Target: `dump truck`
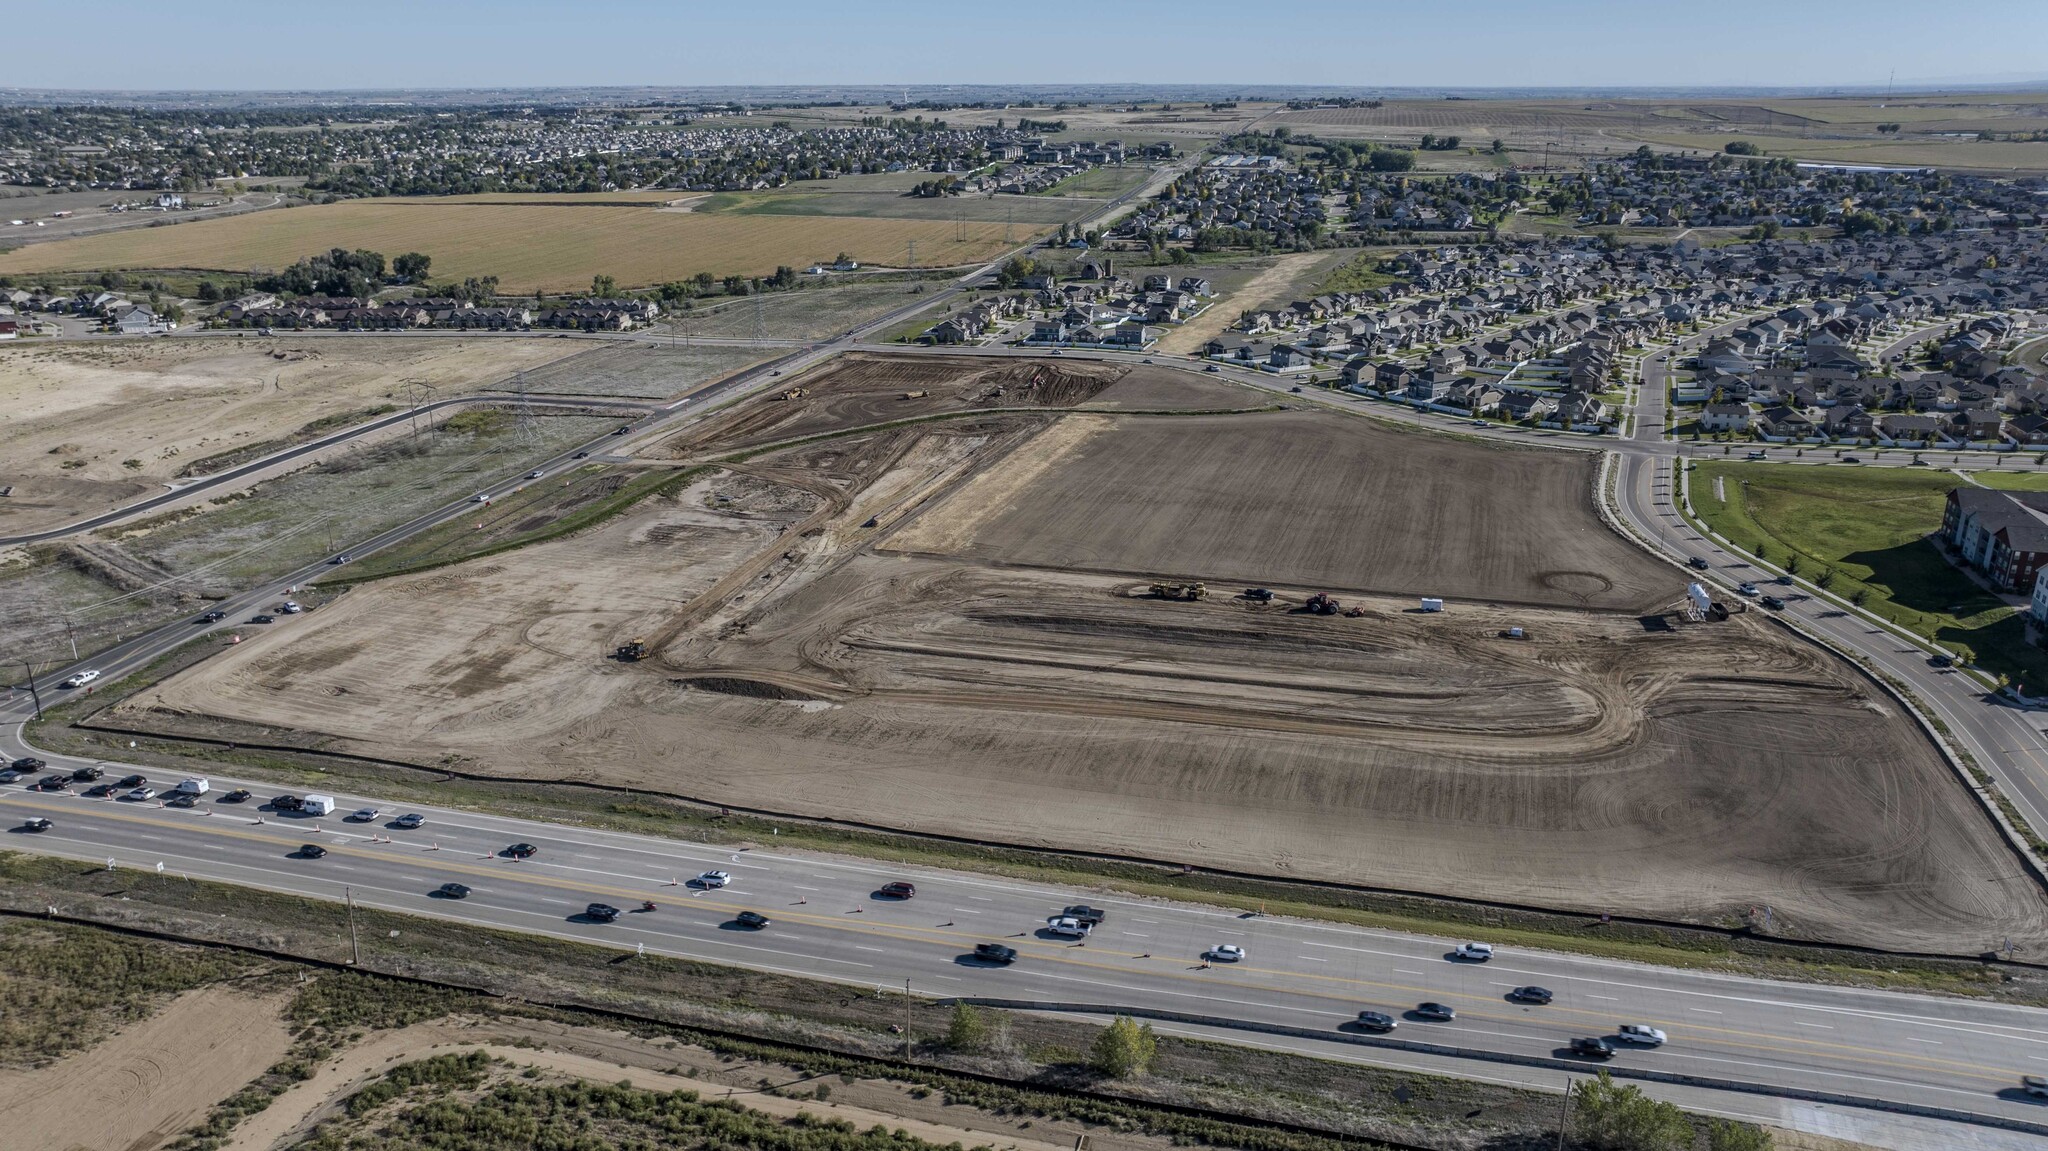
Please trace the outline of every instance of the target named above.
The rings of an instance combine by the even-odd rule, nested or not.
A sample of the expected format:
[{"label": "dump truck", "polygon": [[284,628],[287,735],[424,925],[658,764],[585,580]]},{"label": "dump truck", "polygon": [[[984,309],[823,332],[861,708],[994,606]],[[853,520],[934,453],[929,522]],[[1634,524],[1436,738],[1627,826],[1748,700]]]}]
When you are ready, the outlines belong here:
[{"label": "dump truck", "polygon": [[1311,596],[1305,603],[1305,610],[1312,614],[1325,615],[1334,615],[1340,610],[1340,602],[1325,593],[1318,592]]},{"label": "dump truck", "polygon": [[620,646],[615,651],[615,656],[618,660],[626,662],[634,662],[645,658],[648,652],[647,646],[644,640],[640,638],[636,638]]},{"label": "dump truck", "polygon": [[1163,599],[1193,601],[1205,599],[1209,593],[1204,583],[1156,583],[1151,586],[1151,593],[1154,597]]},{"label": "dump truck", "polygon": [[900,399],[907,400],[926,398],[929,394],[928,390],[914,390],[902,393]]}]

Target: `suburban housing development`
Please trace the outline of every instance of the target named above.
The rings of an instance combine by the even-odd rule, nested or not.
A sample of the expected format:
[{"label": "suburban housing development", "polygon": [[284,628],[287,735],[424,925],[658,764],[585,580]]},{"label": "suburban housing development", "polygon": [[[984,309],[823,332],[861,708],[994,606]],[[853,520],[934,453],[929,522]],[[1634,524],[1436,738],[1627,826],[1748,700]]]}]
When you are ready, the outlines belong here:
[{"label": "suburban housing development", "polygon": [[[497,1151],[501,1147],[759,1147],[798,1151],[1577,1148],[1581,1151],[2008,1151],[2048,1140],[2048,386],[2048,94],[2027,76],[2048,17],[2004,2],[1884,40],[1839,13],[1672,12],[1608,4],[1328,8],[1282,20],[1199,0],[1172,14],[781,5],[719,13],[645,7],[579,20],[540,6],[271,12],[228,35],[115,0],[87,36],[55,15],[23,25],[0,107],[0,906],[0,1115],[22,1145],[129,1151]],[[360,27],[402,30],[377,54],[347,51]],[[1824,45],[1786,76],[1777,44]]]}]

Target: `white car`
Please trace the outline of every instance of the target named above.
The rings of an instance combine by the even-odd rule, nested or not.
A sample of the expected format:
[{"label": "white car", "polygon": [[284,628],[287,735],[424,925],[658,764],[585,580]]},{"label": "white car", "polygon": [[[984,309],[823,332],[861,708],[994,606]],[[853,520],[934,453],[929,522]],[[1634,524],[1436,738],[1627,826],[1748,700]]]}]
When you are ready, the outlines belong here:
[{"label": "white car", "polygon": [[126,798],[132,801],[147,801],[155,798],[158,794],[155,789],[145,786],[141,786],[133,789],[127,793]]},{"label": "white car", "polygon": [[480,504],[488,502],[488,497],[483,493],[477,493],[472,497],[471,502]]},{"label": "white car", "polygon": [[1668,1037],[1664,1031],[1647,1025],[1623,1024],[1617,1030],[1618,1037],[1627,1042],[1647,1046],[1660,1046],[1666,1043]]},{"label": "white car", "polygon": [[1454,959],[1472,962],[1488,962],[1493,956],[1493,949],[1490,944],[1478,943],[1462,943],[1455,948],[1452,954]]},{"label": "white car", "polygon": [[730,884],[732,877],[728,872],[713,870],[699,874],[694,881],[699,887],[707,889],[715,889],[722,888]]},{"label": "white car", "polygon": [[86,670],[75,674],[61,682],[63,688],[77,688],[90,683],[100,678],[102,673],[97,670]]},{"label": "white car", "polygon": [[1203,959],[1219,962],[1239,962],[1246,958],[1246,953],[1243,947],[1233,944],[1217,944],[1204,953]]},{"label": "white car", "polygon": [[367,807],[356,811],[349,817],[352,821],[363,822],[372,822],[380,816],[380,809],[373,807]]},{"label": "white car", "polygon": [[1081,938],[1090,934],[1090,926],[1076,918],[1065,916],[1057,916],[1047,919],[1047,931],[1054,935],[1070,938]]},{"label": "white car", "polygon": [[536,479],[543,478],[544,474],[543,470],[535,470],[528,473],[527,479]]},{"label": "white car", "polygon": [[300,614],[303,610],[303,606],[295,601],[284,601],[280,606],[279,611],[284,614]]}]

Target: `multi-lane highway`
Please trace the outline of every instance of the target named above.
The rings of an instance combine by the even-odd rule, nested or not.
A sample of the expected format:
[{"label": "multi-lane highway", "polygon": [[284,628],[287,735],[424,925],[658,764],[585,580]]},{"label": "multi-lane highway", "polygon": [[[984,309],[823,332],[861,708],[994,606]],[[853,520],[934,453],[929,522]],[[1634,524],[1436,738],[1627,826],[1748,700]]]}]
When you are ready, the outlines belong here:
[{"label": "multi-lane highway", "polygon": [[[1023,881],[757,848],[740,850],[339,794],[335,814],[315,819],[274,810],[277,785],[213,777],[212,791],[191,810],[33,787],[41,772],[0,789],[0,823],[16,829],[31,817],[51,820],[48,831],[8,833],[8,846],[153,873],[160,862],[167,872],[334,900],[347,888],[361,905],[870,986],[899,988],[907,977],[918,994],[1115,1005],[1354,1035],[1359,1010],[1380,1010],[1400,1020],[1392,1039],[1552,1059],[1575,1037],[1613,1037],[1624,1023],[1659,1027],[1671,1037],[1663,1048],[1624,1048],[1614,1064],[1786,1090],[1811,1090],[2029,1121],[2048,1118],[2020,1092],[2021,1075],[2048,1070],[2048,1012],[2020,1007],[1711,975],[1559,954],[1503,949],[1487,964],[1448,959],[1451,941],[1079,891]],[[1059,939],[1044,930],[1045,919],[1078,902],[1106,909],[1108,918],[1084,941]],[[971,951],[980,942],[1007,943],[1021,953],[1010,967],[977,962]],[[1511,989],[1533,983],[1556,994],[1547,1007],[1511,1002]],[[1451,1005],[1455,1020],[1431,1023],[1410,1014],[1424,1000]],[[588,922],[581,913],[593,901],[628,909],[616,923]],[[1245,948],[1243,962],[1203,964],[1203,952],[1223,943]],[[876,891],[895,879],[915,883],[915,898],[891,901]],[[692,877],[716,869],[733,877],[721,890],[691,886]],[[737,930],[733,918],[748,909],[771,918],[765,930]],[[97,763],[42,753],[53,773]],[[1473,1060],[1466,1071],[1497,1076],[1528,1072]],[[425,826],[403,831],[392,822],[405,811],[426,815]],[[450,881],[472,889],[462,901],[433,894]],[[512,859],[504,849],[523,841],[539,848],[531,859]],[[18,728],[7,728],[0,750],[19,756]],[[219,798],[236,785],[256,794],[239,805]],[[363,806],[381,810],[367,823],[342,818]],[[138,768],[166,792],[176,778]],[[1399,1064],[1397,1047],[1369,1056]],[[326,848],[318,859],[300,853],[309,842]],[[113,763],[106,783],[132,770]]]}]

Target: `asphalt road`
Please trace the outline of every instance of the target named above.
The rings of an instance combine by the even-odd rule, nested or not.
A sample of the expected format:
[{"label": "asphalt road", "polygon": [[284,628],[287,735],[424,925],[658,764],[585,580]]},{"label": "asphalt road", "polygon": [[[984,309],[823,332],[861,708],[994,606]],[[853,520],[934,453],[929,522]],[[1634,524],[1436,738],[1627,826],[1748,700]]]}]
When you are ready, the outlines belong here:
[{"label": "asphalt road", "polygon": [[[1404,1016],[1392,1038],[1549,1059],[1577,1036],[1612,1036],[1620,1023],[1649,1024],[1670,1033],[1666,1047],[1624,1049],[1614,1062],[1776,1088],[1803,1088],[2048,1123],[2016,1090],[2021,1074],[2048,1069],[2048,1010],[1703,974],[1553,953],[1504,951],[1487,964],[1452,962],[1445,940],[1073,890],[1017,880],[769,850],[730,849],[343,795],[335,816],[305,819],[268,808],[277,786],[215,777],[212,793],[193,810],[33,789],[34,777],[0,789],[6,846],[145,872],[210,879],[325,899],[341,899],[345,886],[362,905],[878,988],[903,987],[931,996],[980,996],[1151,1008],[1351,1034],[1362,1008],[1401,1016],[1425,999],[1452,1005],[1459,1018],[1442,1024]],[[1079,901],[1107,909],[1108,919],[1082,944],[1044,932],[1047,917]],[[972,946],[983,941],[1014,945],[1022,957],[1008,968],[973,961]],[[1556,1001],[1541,1007],[1510,1003],[1506,993],[1524,983],[1551,988]],[[1244,947],[1245,961],[1202,966],[1202,952],[1219,943]],[[581,913],[593,901],[629,909],[616,923],[587,922]],[[915,899],[885,900],[875,889],[898,878],[917,884]],[[732,885],[715,891],[689,886],[706,869],[730,872]],[[767,930],[743,931],[731,919],[743,909],[771,917]],[[389,822],[405,810],[427,815],[425,827],[403,832]],[[450,881],[471,887],[467,900],[436,898],[433,891]],[[539,847],[532,860],[509,859],[503,849],[520,841]],[[0,734],[0,751],[21,754],[17,726]],[[239,805],[218,798],[238,783],[257,797]],[[43,754],[55,771],[97,762]],[[367,805],[383,811],[369,823],[340,818]],[[54,822],[41,834],[19,830],[34,815]],[[326,847],[324,859],[298,855],[307,842]],[[378,940],[367,939],[364,963],[375,966]],[[110,781],[132,769],[110,764]]]}]

